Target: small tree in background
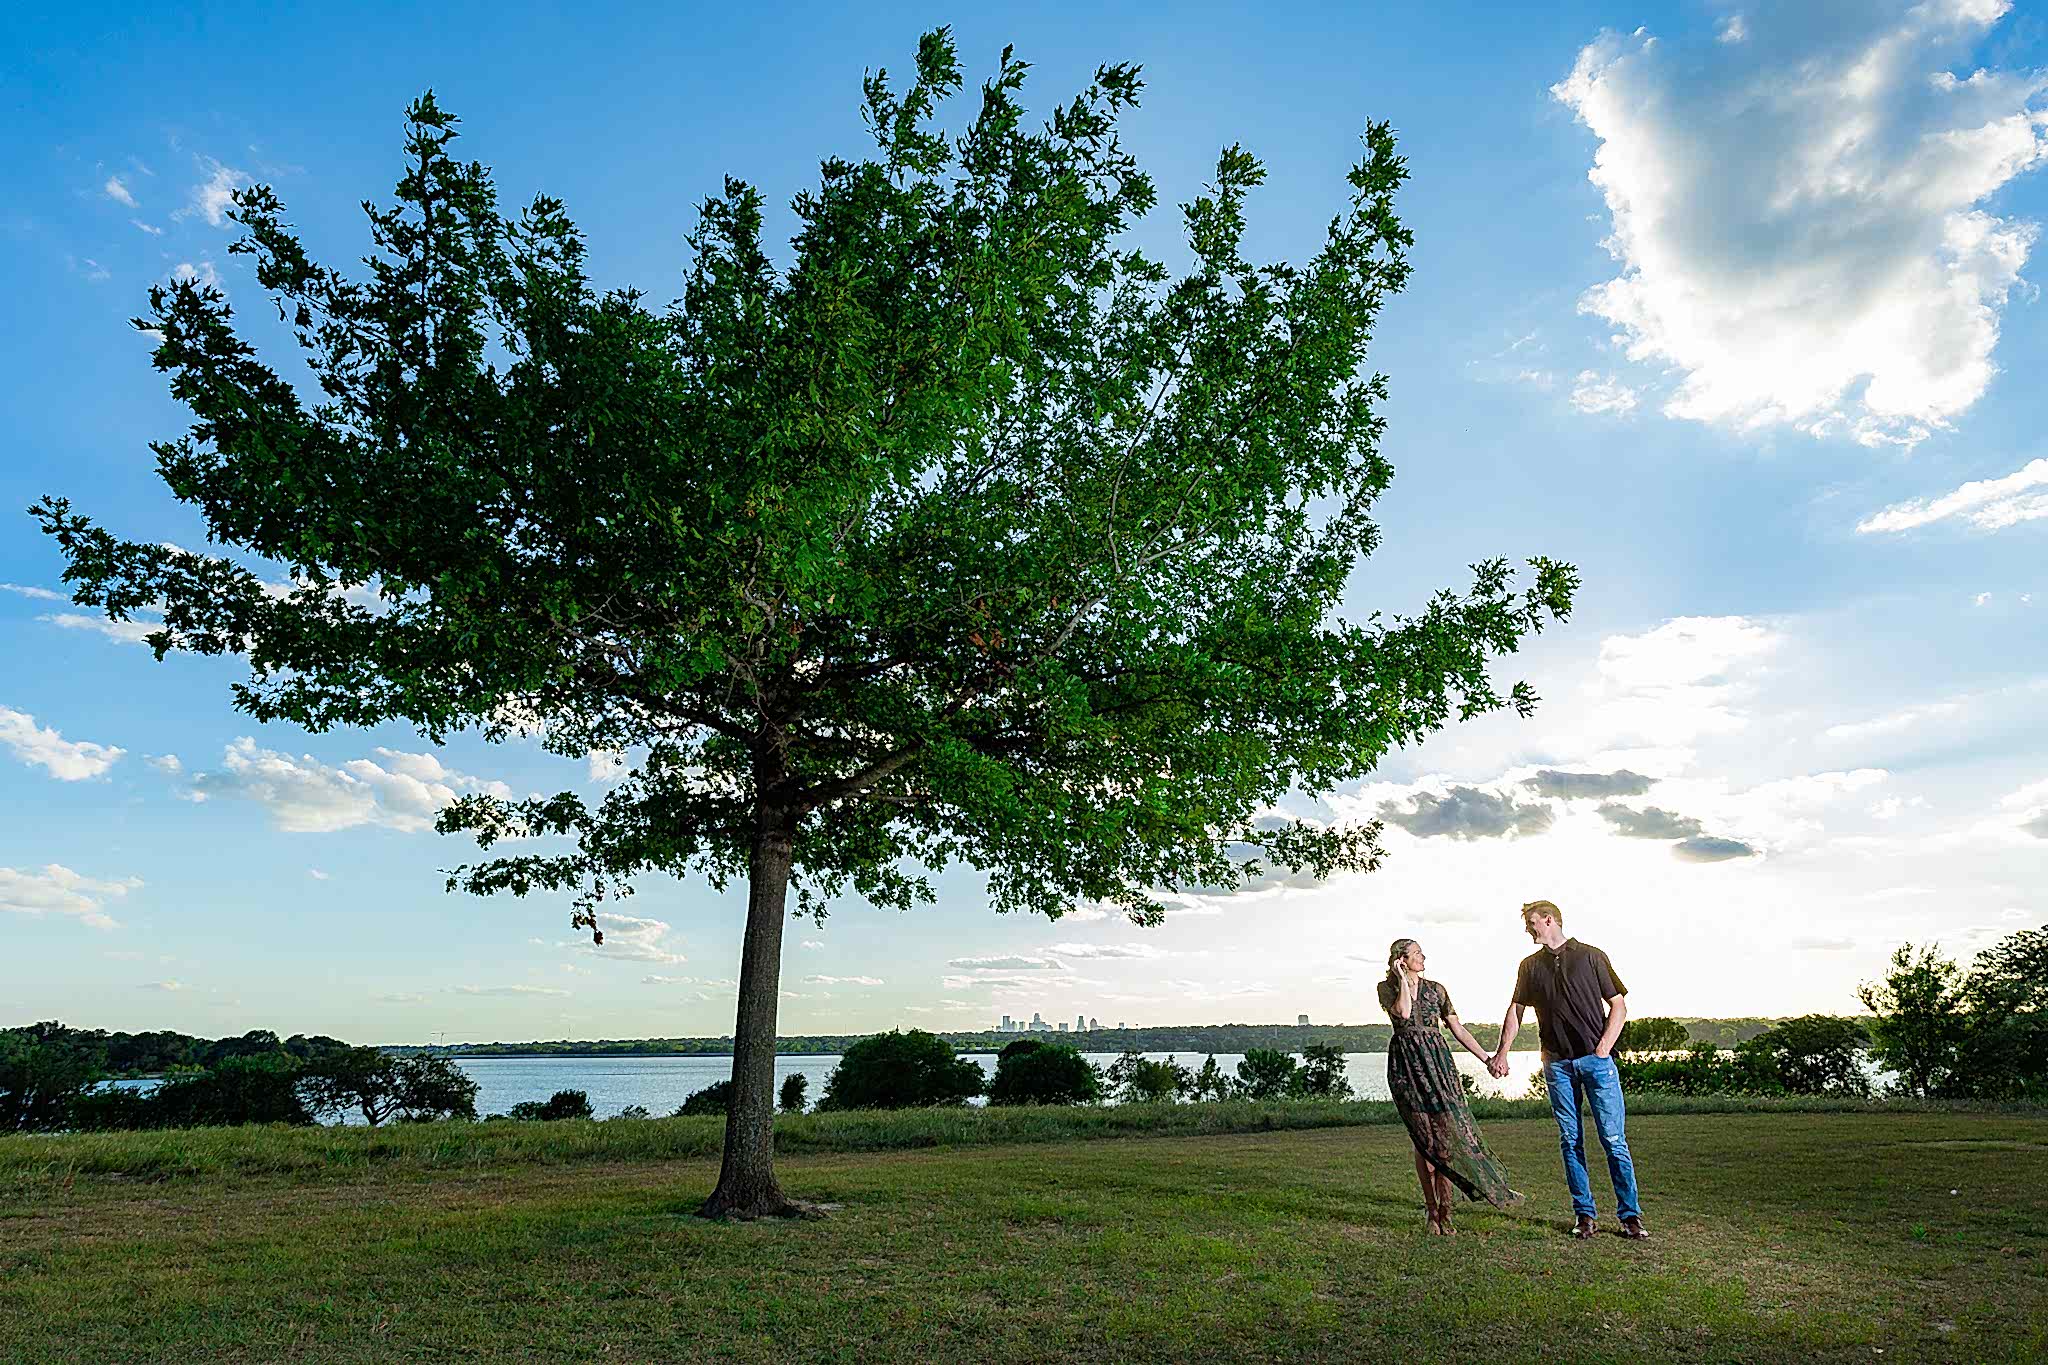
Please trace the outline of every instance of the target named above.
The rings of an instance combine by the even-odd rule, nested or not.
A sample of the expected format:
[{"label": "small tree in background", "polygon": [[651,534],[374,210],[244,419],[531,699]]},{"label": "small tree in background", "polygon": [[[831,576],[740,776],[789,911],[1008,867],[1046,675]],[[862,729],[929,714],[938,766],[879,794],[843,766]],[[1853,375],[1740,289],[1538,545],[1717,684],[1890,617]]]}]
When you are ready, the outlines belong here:
[{"label": "small tree in background", "polygon": [[475,1098],[480,1085],[449,1058],[431,1054],[417,1054],[399,1059],[396,1069],[395,1097],[399,1117],[408,1123],[449,1119],[472,1121],[476,1119]]},{"label": "small tree in background", "polygon": [[1126,1103],[1152,1103],[1173,1101],[1192,1087],[1194,1076],[1170,1057],[1165,1061],[1152,1060],[1135,1051],[1126,1051],[1108,1066],[1102,1078],[1113,1098]]},{"label": "small tree in background", "polygon": [[154,1112],[152,1127],[217,1126],[271,1123],[310,1125],[313,1120],[298,1092],[298,1063],[281,1051],[228,1056],[203,1072],[173,1076],[149,1095],[149,1103]]},{"label": "small tree in background", "polygon": [[1880,981],[1859,986],[1859,998],[1873,1016],[1870,1028],[1872,1059],[1894,1074],[1893,1089],[1902,1094],[1925,1097],[1950,1093],[1968,1033],[1961,970],[1933,944],[1922,950],[1903,943],[1893,954],[1888,973]]},{"label": "small tree in background", "polygon": [[432,741],[467,727],[495,740],[536,731],[554,753],[626,752],[633,768],[602,800],[461,798],[438,821],[489,848],[516,836],[564,838],[454,871],[451,890],[574,893],[573,922],[601,940],[604,910],[645,872],[747,885],[728,1129],[707,1216],[800,1213],[772,1172],[774,1067],[782,936],[791,897],[811,915],[849,891],[894,908],[934,898],[927,870],[964,862],[985,873],[991,907],[1057,915],[1090,901],[1157,923],[1164,891],[1236,884],[1275,864],[1321,876],[1378,865],[1378,826],[1264,818],[1281,797],[1325,793],[1454,719],[1535,703],[1526,685],[1498,692],[1488,667],[1571,606],[1575,572],[1541,557],[1525,590],[1497,558],[1405,619],[1343,597],[1380,535],[1370,512],[1393,472],[1380,450],[1387,386],[1367,356],[1379,309],[1408,279],[1411,236],[1393,210],[1407,170],[1386,124],[1372,124],[1324,240],[1302,264],[1254,264],[1241,252],[1260,162],[1234,145],[1182,211],[1190,268],[1178,279],[1127,238],[1158,196],[1116,134],[1142,90],[1136,67],[1113,65],[1036,127],[1018,102],[1027,67],[1007,52],[956,135],[934,122],[964,78],[949,34],[923,37],[906,91],[876,72],[863,86],[872,157],[824,160],[784,262],[768,256],[761,192],[734,178],[704,203],[677,305],[591,283],[581,233],[549,196],[508,218],[485,168],[450,155],[457,121],[428,95],[410,107],[396,206],[367,209],[375,249],[359,281],[311,259],[267,185],[236,192],[237,244],[309,362],[319,393],[310,400],[256,354],[219,289],[189,280],[151,291],[154,362],[194,419],[186,435],[154,444],[160,474],[218,548],[284,568],[286,576],[166,544],[161,528],[124,540],[50,497],[35,512],[65,557],[75,600],[118,619],[161,609],[151,647],[247,658],[238,708],[311,728],[408,722]]},{"label": "small tree in background", "polygon": [[983,1092],[987,1077],[978,1064],[956,1056],[950,1043],[927,1031],[913,1029],[872,1035],[849,1045],[828,1078],[817,1107],[819,1111],[956,1105]]},{"label": "small tree in background", "polygon": [[1684,1050],[1689,1044],[1689,1033],[1685,1025],[1674,1019],[1657,1017],[1627,1019],[1615,1043],[1614,1052],[1674,1052]]},{"label": "small tree in background", "polygon": [[785,1078],[781,1085],[779,1095],[779,1110],[784,1113],[802,1113],[806,1107],[806,1095],[808,1084],[808,1077],[803,1073],[793,1073]]},{"label": "small tree in background", "polygon": [[1097,1067],[1073,1047],[1065,1045],[1044,1045],[1034,1042],[1023,1048],[1012,1042],[1002,1050],[988,1093],[991,1105],[1069,1105],[1095,1103],[1103,1097],[1103,1078]]},{"label": "small tree in background", "polygon": [[338,1115],[354,1110],[360,1113],[365,1123],[374,1127],[396,1114],[398,1107],[397,1059],[374,1047],[353,1047],[324,1055],[301,1071],[298,1081],[299,1093],[309,1111],[316,1115]]},{"label": "small tree in background", "polygon": [[1233,1097],[1235,1088],[1231,1078],[1224,1072],[1212,1054],[1207,1056],[1203,1065],[1193,1076],[1188,1090],[1189,1098],[1198,1101],[1222,1101]]},{"label": "small tree in background", "polygon": [[1868,1097],[1871,1086],[1861,1063],[1870,1038],[1866,1026],[1857,1020],[1821,1015],[1808,1015],[1782,1021],[1737,1047],[1737,1054],[1755,1071],[1771,1077],[1786,1093],[1804,1095],[1837,1094]]},{"label": "small tree in background", "polygon": [[0,1030],[0,1132],[57,1130],[69,1125],[74,1107],[101,1075],[104,1053],[52,1020],[24,1029]]},{"label": "small tree in background", "polygon": [[1236,1068],[1237,1091],[1240,1097],[1255,1100],[1266,1100],[1284,1097],[1294,1089],[1297,1065],[1293,1056],[1277,1049],[1249,1048]]},{"label": "small tree in background", "polygon": [[1292,1083],[1294,1093],[1318,1098],[1351,1099],[1354,1092],[1346,1074],[1343,1052],[1334,1045],[1312,1043],[1303,1049],[1301,1066]]}]

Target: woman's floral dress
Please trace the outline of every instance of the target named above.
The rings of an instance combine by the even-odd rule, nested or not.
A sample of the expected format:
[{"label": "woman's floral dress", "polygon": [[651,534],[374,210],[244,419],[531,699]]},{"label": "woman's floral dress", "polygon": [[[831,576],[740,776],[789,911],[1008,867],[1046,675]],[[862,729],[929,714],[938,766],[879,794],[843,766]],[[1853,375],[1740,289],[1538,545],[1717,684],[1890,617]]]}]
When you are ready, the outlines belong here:
[{"label": "woman's floral dress", "polygon": [[1483,1200],[1497,1207],[1511,1207],[1524,1197],[1510,1188],[1504,1172],[1479,1136],[1441,1023],[1455,1010],[1443,985],[1425,978],[1419,987],[1409,1019],[1393,1018],[1391,1007],[1398,998],[1398,987],[1392,979],[1381,982],[1378,995],[1394,1026],[1388,1050],[1388,1080],[1390,1093],[1418,1152],[1470,1200]]}]

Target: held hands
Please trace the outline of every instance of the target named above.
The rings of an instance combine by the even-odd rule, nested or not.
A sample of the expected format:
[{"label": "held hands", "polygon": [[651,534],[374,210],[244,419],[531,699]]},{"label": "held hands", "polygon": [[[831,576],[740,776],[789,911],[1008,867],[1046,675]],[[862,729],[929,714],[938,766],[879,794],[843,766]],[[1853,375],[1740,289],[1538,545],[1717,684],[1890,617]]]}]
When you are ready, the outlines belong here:
[{"label": "held hands", "polygon": [[1488,1069],[1491,1075],[1497,1079],[1506,1077],[1509,1068],[1505,1052],[1501,1051],[1493,1054],[1488,1061]]}]

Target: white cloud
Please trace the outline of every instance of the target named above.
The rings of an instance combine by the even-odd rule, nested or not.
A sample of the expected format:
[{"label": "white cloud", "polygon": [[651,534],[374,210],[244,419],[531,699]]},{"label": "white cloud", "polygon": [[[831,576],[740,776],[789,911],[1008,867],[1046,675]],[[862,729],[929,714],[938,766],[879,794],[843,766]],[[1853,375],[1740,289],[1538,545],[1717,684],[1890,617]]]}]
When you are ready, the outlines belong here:
[{"label": "white cloud", "polygon": [[520,984],[483,987],[471,985],[465,985],[452,988],[456,993],[471,996],[566,996],[571,993],[564,989]]},{"label": "white cloud", "polygon": [[1112,959],[1129,959],[1152,960],[1171,956],[1169,952],[1151,945],[1139,943],[1109,944],[1089,944],[1068,942],[1050,945],[1045,951],[1049,954],[1059,957],[1087,960]]},{"label": "white cloud", "polygon": [[589,777],[593,782],[610,782],[623,775],[627,769],[626,757],[622,752],[611,750],[592,751],[587,757]]},{"label": "white cloud", "polygon": [[175,753],[145,756],[145,762],[157,771],[174,776],[181,774],[183,770],[182,762]]},{"label": "white cloud", "polygon": [[605,937],[601,947],[584,940],[582,946],[601,957],[666,964],[678,964],[687,961],[687,957],[664,946],[672,927],[667,921],[600,912],[597,922]]},{"label": "white cloud", "polygon": [[97,777],[108,771],[126,752],[122,748],[81,741],[65,741],[58,730],[39,727],[31,714],[0,706],[0,744],[12,749],[21,762],[42,767],[60,781],[77,781]]},{"label": "white cloud", "polygon": [[134,208],[139,205],[121,177],[116,175],[108,178],[103,187],[103,193],[109,198],[127,207]]},{"label": "white cloud", "polygon": [[1745,674],[1756,671],[1781,642],[1775,631],[1741,616],[1679,617],[1643,634],[1608,636],[1601,643],[1595,690],[1602,724],[1612,733],[1654,746],[1678,746],[1707,734],[1727,733],[1743,728],[1748,720],[1740,705],[1752,689]]},{"label": "white cloud", "polygon": [[885,984],[883,980],[867,976],[848,976],[814,975],[803,978],[805,984],[830,986],[839,985],[878,986]]},{"label": "white cloud", "polygon": [[10,583],[0,583],[0,590],[37,600],[54,601],[69,601],[63,594],[40,587]]},{"label": "white cloud", "polygon": [[148,635],[163,628],[161,622],[132,620],[116,621],[105,617],[72,613],[39,616],[38,620],[61,628],[98,633],[115,642],[141,644]]},{"label": "white cloud", "polygon": [[1858,740],[1900,732],[1916,727],[1924,721],[1952,716],[1963,710],[1959,703],[1943,702],[1909,707],[1865,721],[1843,723],[1828,727],[1824,734],[1826,738],[1838,740]]},{"label": "white cloud", "polygon": [[1049,958],[1015,955],[955,958],[947,962],[947,966],[954,969],[976,971],[1065,970],[1064,964]]},{"label": "white cloud", "polygon": [[380,995],[375,998],[378,1003],[395,1004],[419,1004],[426,1003],[428,997],[422,994],[398,992]]},{"label": "white cloud", "polygon": [[130,219],[131,224],[139,230],[151,236],[162,236],[164,231],[161,227],[150,224],[137,219]]},{"label": "white cloud", "polygon": [[106,913],[105,904],[145,885],[139,878],[130,877],[116,882],[91,879],[54,862],[35,872],[0,866],[0,910],[32,915],[51,913],[74,917],[91,928],[110,929],[117,927],[117,922]]},{"label": "white cloud", "polygon": [[800,945],[801,948],[807,950],[821,950],[826,946],[822,941],[816,940],[803,940]]},{"label": "white cloud", "polygon": [[1586,292],[1579,307],[1615,326],[1631,360],[1667,364],[1683,374],[1666,414],[1749,429],[1785,423],[1817,434],[1845,431],[1866,444],[1913,443],[1973,405],[1992,378],[2000,314],[2036,236],[2032,225],[1996,217],[1978,207],[2010,180],[2048,159],[2048,125],[2038,106],[2048,75],[1981,70],[1959,80],[1948,71],[2010,7],[2002,0],[1868,0],[1853,6],[1776,5],[1721,28],[1721,41],[1676,49],[1641,30],[1625,38],[1609,33],[1582,49],[1571,73],[1551,90],[1600,141],[1589,177],[1602,192],[1613,222],[1608,244],[1621,273]]},{"label": "white cloud", "polygon": [[2012,474],[1995,479],[1966,482],[1948,494],[1932,499],[1916,499],[1893,504],[1856,525],[1857,533],[1902,532],[1959,516],[1980,530],[1993,531],[2048,516],[2048,491],[2031,492],[2027,490],[2048,488],[2048,458],[2038,458]]},{"label": "white cloud", "polygon": [[201,216],[212,226],[222,226],[226,220],[225,215],[232,206],[232,195],[235,190],[254,184],[252,178],[246,173],[209,158],[199,158],[199,165],[208,177],[192,188],[187,206],[177,211],[175,217]]},{"label": "white cloud", "polygon": [[1611,375],[1603,376],[1590,369],[1579,372],[1569,399],[1573,408],[1582,414],[1595,415],[1601,414],[1626,415],[1639,405],[1640,393]]},{"label": "white cloud", "polygon": [[325,881],[330,880],[330,874],[318,868],[308,868],[308,875],[313,879],[319,881]]},{"label": "white cloud", "polygon": [[173,979],[143,984],[139,989],[168,993],[175,993],[188,991],[193,988],[182,982]]},{"label": "white cloud", "polygon": [[196,266],[191,262],[180,262],[172,272],[175,279],[182,281],[189,281],[225,293],[225,287],[212,261],[202,260]]},{"label": "white cloud", "polygon": [[239,737],[225,748],[221,771],[195,773],[184,795],[199,803],[217,796],[250,799],[269,809],[275,827],[290,833],[323,833],[370,824],[413,833],[430,828],[440,810],[464,792],[482,792],[508,798],[512,793],[503,783],[476,778],[446,769],[433,754],[412,754],[381,747],[375,750],[382,762],[359,758],[333,768],[308,755],[297,758],[257,747],[251,737]]}]

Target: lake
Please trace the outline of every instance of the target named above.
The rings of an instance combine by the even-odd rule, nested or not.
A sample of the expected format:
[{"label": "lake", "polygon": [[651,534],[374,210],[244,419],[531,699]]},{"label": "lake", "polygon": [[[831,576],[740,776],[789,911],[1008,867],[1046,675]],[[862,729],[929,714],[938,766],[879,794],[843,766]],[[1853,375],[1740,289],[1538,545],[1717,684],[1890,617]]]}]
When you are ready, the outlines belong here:
[{"label": "lake", "polygon": [[[689,1094],[731,1076],[730,1056],[552,1056],[548,1057],[457,1057],[452,1059],[480,1085],[475,1105],[480,1116],[506,1112],[519,1101],[542,1100],[561,1089],[586,1091],[597,1118],[609,1117],[634,1104],[659,1117],[673,1111]],[[1477,1060],[1458,1052],[1459,1068],[1474,1077],[1481,1094],[1521,1096],[1540,1063],[1537,1051],[1510,1052],[1510,1074],[1496,1082]],[[1359,1098],[1388,1100],[1385,1053],[1349,1053],[1344,1058],[1347,1077]],[[776,1085],[794,1073],[808,1076],[807,1099],[815,1105],[838,1055],[784,1056],[776,1057]],[[1204,1055],[1148,1053],[1147,1058],[1164,1061],[1170,1055],[1192,1070],[1199,1069]],[[992,1076],[997,1062],[995,1053],[963,1053]],[[1232,1076],[1243,1054],[1216,1054],[1217,1065]],[[1119,1053],[1084,1054],[1099,1066],[1107,1067]]]}]

